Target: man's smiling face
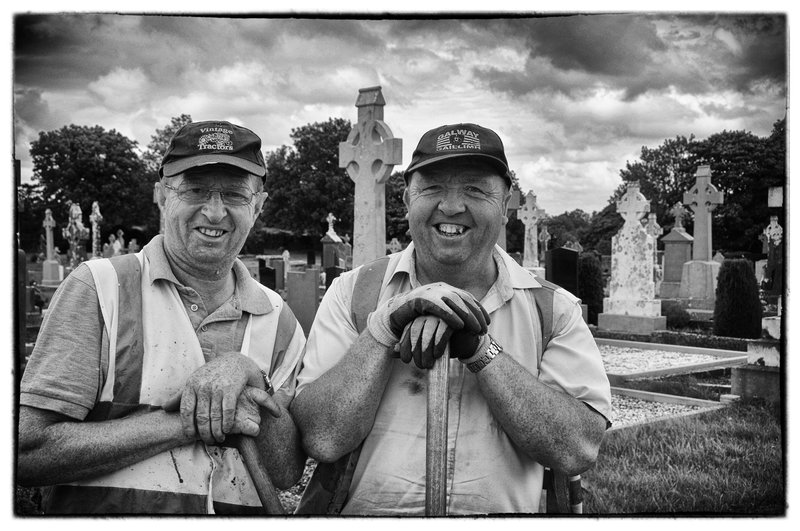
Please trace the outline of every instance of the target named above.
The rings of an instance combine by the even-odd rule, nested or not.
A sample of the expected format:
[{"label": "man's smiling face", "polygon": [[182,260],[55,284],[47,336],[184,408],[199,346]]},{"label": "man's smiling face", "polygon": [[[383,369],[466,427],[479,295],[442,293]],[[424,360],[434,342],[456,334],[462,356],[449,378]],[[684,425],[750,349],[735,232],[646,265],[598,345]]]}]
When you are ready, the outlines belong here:
[{"label": "man's smiling face", "polygon": [[469,260],[491,260],[492,251],[506,220],[505,216],[509,193],[504,180],[493,166],[475,158],[461,158],[456,160],[447,160],[419,169],[411,177],[403,198],[407,208],[411,235],[419,257],[429,257],[438,265],[449,266],[464,264]]},{"label": "man's smiling face", "polygon": [[[187,172],[164,180],[165,188],[164,214],[165,218],[165,246],[167,253],[185,269],[195,267],[203,269],[229,267],[241,250],[266,198],[266,194],[257,192],[257,177],[224,165],[217,164]],[[251,198],[249,204],[231,204],[217,192]],[[215,191],[207,199],[202,192],[208,189]],[[194,195],[203,197],[202,201],[189,200]],[[185,193],[181,198],[180,193],[191,189],[194,193]]]}]

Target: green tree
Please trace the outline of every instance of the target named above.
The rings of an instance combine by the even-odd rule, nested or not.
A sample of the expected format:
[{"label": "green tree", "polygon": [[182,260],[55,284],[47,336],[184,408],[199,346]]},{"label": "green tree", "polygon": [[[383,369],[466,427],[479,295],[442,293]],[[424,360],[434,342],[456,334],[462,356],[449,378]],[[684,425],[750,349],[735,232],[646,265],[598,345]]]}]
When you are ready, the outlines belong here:
[{"label": "green tree", "polygon": [[327,229],[326,216],[330,213],[337,217],[336,230],[339,234],[352,233],[354,184],[344,169],[338,167],[338,144],[345,141],[351,129],[351,122],[340,118],[331,118],[324,122],[319,122],[292,129],[291,136],[294,146],[282,146],[266,156],[267,167],[266,190],[270,195],[265,207],[263,217],[266,226],[289,230],[299,235],[317,235],[321,238]]},{"label": "green tree", "polygon": [[403,172],[394,172],[386,182],[386,237],[388,241],[395,237],[402,242],[407,242],[411,240],[408,234],[409,226],[406,217],[407,210],[403,200],[403,195],[405,188],[405,181],[403,176]]},{"label": "green tree", "polygon": [[622,226],[624,222],[623,218],[617,213],[615,200],[610,199],[608,204],[601,211],[593,213],[590,220],[588,229],[581,241],[585,251],[592,249],[603,255],[611,255],[611,242],[612,238],[619,230]]},{"label": "green tree", "polygon": [[107,131],[99,126],[87,126],[67,125],[58,130],[40,133],[38,139],[31,143],[30,152],[33,164],[33,180],[35,184],[27,190],[36,203],[31,205],[32,219],[37,220],[34,226],[21,227],[21,232],[40,233],[45,208],[51,208],[57,223],[62,227],[68,219],[68,200],[79,204],[84,214],[84,222],[88,227],[88,218],[94,201],[98,201],[103,217],[103,236],[116,228],[128,229],[137,226],[151,233],[158,230],[157,210],[152,203],[152,183],[145,177],[147,170],[137,151],[137,143],[114,130]]},{"label": "green tree", "polygon": [[550,248],[558,248],[571,241],[579,242],[582,246],[589,229],[591,216],[580,209],[576,209],[570,212],[565,212],[559,215],[548,217],[546,224],[551,237],[550,242]]}]

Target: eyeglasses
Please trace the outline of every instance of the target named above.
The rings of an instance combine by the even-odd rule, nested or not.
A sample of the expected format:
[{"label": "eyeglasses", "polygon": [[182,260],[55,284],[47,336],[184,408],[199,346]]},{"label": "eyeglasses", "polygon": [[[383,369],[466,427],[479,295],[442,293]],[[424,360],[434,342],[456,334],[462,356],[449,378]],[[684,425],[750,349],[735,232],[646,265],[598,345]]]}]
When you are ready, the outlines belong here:
[{"label": "eyeglasses", "polygon": [[223,203],[230,206],[241,206],[250,204],[253,198],[256,194],[250,190],[241,188],[225,189],[210,188],[184,182],[177,187],[171,186],[168,184],[164,183],[165,187],[175,192],[180,200],[184,201],[191,204],[203,204],[211,198],[211,193],[218,192]]}]

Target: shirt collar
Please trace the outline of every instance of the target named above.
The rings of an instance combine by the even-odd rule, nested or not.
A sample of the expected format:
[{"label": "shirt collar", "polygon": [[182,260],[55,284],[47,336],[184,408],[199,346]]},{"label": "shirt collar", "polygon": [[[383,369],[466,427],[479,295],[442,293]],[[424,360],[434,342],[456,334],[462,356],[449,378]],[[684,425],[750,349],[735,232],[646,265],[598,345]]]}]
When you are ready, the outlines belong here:
[{"label": "shirt collar", "polygon": [[[267,314],[274,310],[267,294],[261,288],[256,280],[252,278],[249,271],[242,261],[237,258],[233,265],[236,282],[234,294],[240,302],[242,311],[256,315]],[[182,286],[172,271],[164,250],[164,235],[158,234],[142,249],[149,261],[149,280],[151,284],[158,280],[163,280],[171,282],[177,286]]]},{"label": "shirt collar", "polygon": [[[507,300],[512,296],[509,290],[535,288],[541,287],[534,274],[521,266],[507,253],[499,245],[495,245],[493,252],[493,257],[498,267],[498,277],[492,288],[503,294],[503,298]],[[415,248],[412,241],[402,253],[397,266],[392,276],[401,273],[408,274],[412,287],[420,286],[415,269]]]}]

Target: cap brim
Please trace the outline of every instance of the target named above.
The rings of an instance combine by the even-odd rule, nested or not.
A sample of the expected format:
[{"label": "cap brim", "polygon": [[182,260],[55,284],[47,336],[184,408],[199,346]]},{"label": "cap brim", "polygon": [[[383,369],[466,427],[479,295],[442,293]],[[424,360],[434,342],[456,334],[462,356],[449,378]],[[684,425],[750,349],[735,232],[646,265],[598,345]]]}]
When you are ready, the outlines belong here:
[{"label": "cap brim", "polygon": [[509,181],[511,181],[508,168],[502,160],[494,156],[478,153],[453,153],[449,154],[443,154],[423,161],[406,169],[404,173],[404,177],[406,180],[415,171],[423,167],[448,159],[462,157],[479,157],[488,159],[496,165],[502,171],[500,176]]},{"label": "cap brim", "polygon": [[264,177],[266,173],[266,168],[238,157],[222,154],[206,154],[183,158],[173,162],[165,164],[161,169],[161,175],[164,177],[170,177],[182,173],[191,168],[201,166],[212,164],[223,164],[237,167],[260,177]]}]

